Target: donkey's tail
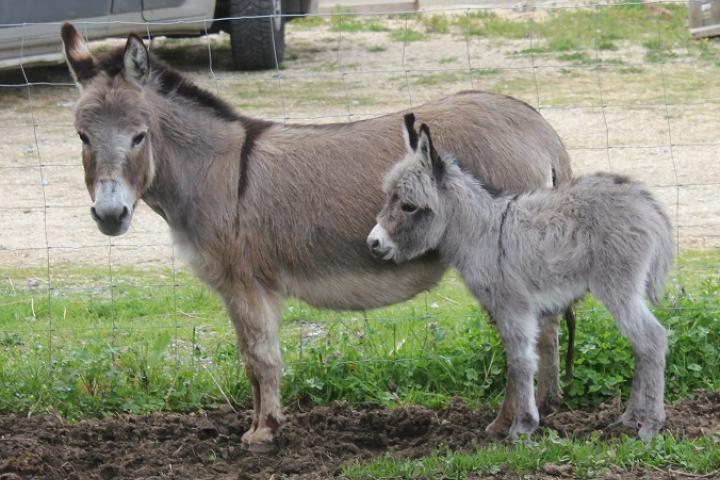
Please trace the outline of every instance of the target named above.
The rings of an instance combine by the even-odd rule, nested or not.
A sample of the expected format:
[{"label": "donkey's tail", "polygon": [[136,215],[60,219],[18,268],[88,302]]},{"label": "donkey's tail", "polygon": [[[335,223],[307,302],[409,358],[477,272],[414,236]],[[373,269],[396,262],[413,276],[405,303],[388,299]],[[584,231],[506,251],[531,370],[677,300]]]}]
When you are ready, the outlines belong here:
[{"label": "donkey's tail", "polygon": [[572,304],[564,311],[564,317],[568,334],[567,341],[567,347],[565,359],[565,374],[564,378],[567,383],[572,379],[572,374],[574,359],[574,353],[575,331],[576,319],[573,305]]},{"label": "donkey's tail", "polygon": [[666,281],[673,261],[673,233],[671,224],[667,215],[662,207],[655,199],[651,197],[652,205],[657,213],[656,218],[652,220],[653,224],[653,232],[655,239],[655,247],[646,278],[646,296],[655,304],[657,304],[664,290]]}]

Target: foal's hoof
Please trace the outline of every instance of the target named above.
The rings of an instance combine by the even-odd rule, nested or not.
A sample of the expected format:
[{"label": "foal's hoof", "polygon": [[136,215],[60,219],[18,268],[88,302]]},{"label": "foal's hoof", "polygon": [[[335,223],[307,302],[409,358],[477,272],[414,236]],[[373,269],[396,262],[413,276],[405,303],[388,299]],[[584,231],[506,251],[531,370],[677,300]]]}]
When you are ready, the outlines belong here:
[{"label": "foal's hoof", "polygon": [[504,419],[497,418],[487,426],[485,430],[491,437],[497,440],[504,439],[508,436],[510,426],[510,422],[505,421]]},{"label": "foal's hoof", "polygon": [[651,440],[662,428],[665,421],[655,420],[644,421],[638,432],[638,435],[640,439],[646,442]]},{"label": "foal's hoof", "polygon": [[268,426],[255,429],[251,429],[243,435],[241,439],[243,447],[249,451],[255,453],[269,453],[277,449],[275,441],[274,433]]},{"label": "foal's hoof", "polygon": [[605,427],[601,436],[604,439],[619,436],[621,433],[629,436],[634,436],[638,435],[639,427],[639,423],[635,420],[629,420],[621,418]]}]

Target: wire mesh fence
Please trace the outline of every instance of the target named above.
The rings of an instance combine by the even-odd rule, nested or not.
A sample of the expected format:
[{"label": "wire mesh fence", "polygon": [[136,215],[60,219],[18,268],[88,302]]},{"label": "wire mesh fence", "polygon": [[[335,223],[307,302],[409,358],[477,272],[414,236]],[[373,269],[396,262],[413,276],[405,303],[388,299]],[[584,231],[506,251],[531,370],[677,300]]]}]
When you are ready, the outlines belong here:
[{"label": "wire mesh fence", "polygon": [[[540,111],[556,129],[569,149],[575,174],[604,170],[626,173],[647,183],[666,205],[673,221],[679,264],[672,289],[699,284],[701,279],[718,274],[720,238],[720,169],[717,165],[720,89],[720,49],[712,42],[690,40],[685,26],[686,2],[661,2],[645,4],[607,4],[538,6],[519,12],[517,8],[449,7],[389,14],[335,13],[313,15],[287,23],[285,60],[272,71],[243,73],[231,70],[229,39],[224,33],[183,40],[153,36],[159,21],[136,24],[154,52],[199,85],[223,97],[245,114],[280,122],[319,123],[353,121],[412,107],[463,89],[482,89],[519,97]],[[77,91],[64,68],[32,68],[22,65],[18,73],[6,75],[0,86],[4,138],[0,144],[0,263],[3,273],[0,337],[17,364],[37,356],[53,375],[54,367],[98,338],[108,349],[108,369],[123,369],[117,359],[123,349],[142,349],[146,358],[156,349],[194,372],[206,372],[212,383],[224,393],[211,365],[233,345],[231,329],[218,302],[192,279],[176,259],[164,221],[142,206],[128,235],[115,238],[100,235],[91,218],[72,114]],[[330,354],[320,362],[401,365],[444,355],[431,340],[441,322],[447,335],[463,335],[467,325],[483,318],[454,276],[441,288],[393,310],[356,313],[320,311],[294,300],[288,301],[282,336],[288,370],[319,362],[317,355]],[[333,343],[352,345],[357,355],[333,359]],[[206,34],[214,19],[199,19]],[[116,43],[111,40],[95,44],[100,51]]]}]

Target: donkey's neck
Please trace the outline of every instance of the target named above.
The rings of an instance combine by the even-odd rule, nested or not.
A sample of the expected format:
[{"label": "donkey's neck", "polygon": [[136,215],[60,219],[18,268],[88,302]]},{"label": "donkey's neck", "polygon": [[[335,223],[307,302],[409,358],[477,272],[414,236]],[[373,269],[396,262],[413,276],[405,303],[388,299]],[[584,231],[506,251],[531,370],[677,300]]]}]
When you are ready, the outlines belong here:
[{"label": "donkey's neck", "polygon": [[189,225],[201,220],[210,221],[201,211],[207,210],[208,203],[220,198],[231,198],[237,195],[237,187],[240,180],[241,154],[247,135],[247,130],[239,119],[224,118],[205,105],[199,104],[175,92],[170,94],[153,91],[147,93],[157,113],[157,122],[151,128],[151,137],[155,167],[155,176],[152,186],[143,197],[146,203],[163,217],[174,231],[186,231]]},{"label": "donkey's neck", "polygon": [[455,164],[451,164],[447,170],[443,195],[447,203],[448,221],[446,232],[441,244],[440,252],[445,260],[463,273],[468,256],[473,256],[475,252],[482,252],[483,258],[487,259],[483,266],[490,278],[496,273],[503,250],[503,234],[504,220],[513,201],[512,197],[494,194],[478,183],[476,179],[463,171]]}]

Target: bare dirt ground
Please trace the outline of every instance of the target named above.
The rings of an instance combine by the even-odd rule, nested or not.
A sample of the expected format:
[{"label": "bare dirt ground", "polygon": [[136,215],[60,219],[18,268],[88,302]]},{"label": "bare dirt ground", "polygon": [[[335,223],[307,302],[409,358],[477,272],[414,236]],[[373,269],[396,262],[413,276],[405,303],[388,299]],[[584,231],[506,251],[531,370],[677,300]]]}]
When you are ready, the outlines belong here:
[{"label": "bare dirt ground", "polygon": [[[491,442],[483,430],[493,417],[493,412],[487,409],[474,411],[457,401],[438,411],[417,407],[407,407],[389,410],[376,406],[353,408],[345,404],[294,412],[288,415],[288,422],[280,431],[277,451],[269,454],[252,454],[240,448],[240,437],[250,424],[250,412],[235,413],[230,407],[194,414],[154,414],[142,416],[122,416],[67,424],[52,416],[26,417],[0,416],[0,479],[147,479],[170,478],[225,479],[265,478],[284,479],[324,479],[340,477],[343,466],[388,453],[397,458],[419,458],[445,446],[457,451],[468,451]],[[697,393],[693,398],[668,408],[667,430],[677,438],[691,438],[720,432],[720,394]],[[561,437],[583,438],[605,427],[621,413],[620,403],[608,403],[589,411],[562,411],[546,418],[546,427],[557,431]],[[664,472],[604,472],[597,478],[691,478],[669,469]],[[545,473],[530,478],[572,477],[572,470],[547,466]],[[470,478],[516,478],[513,472],[500,470],[490,474],[478,474]]]},{"label": "bare dirt ground", "polygon": [[[620,42],[618,51],[593,52],[609,63],[603,67],[563,60],[556,55],[521,55],[521,51],[538,45],[533,39],[504,39],[424,32],[420,17],[383,19],[385,31],[335,31],[329,22],[319,26],[288,25],[286,61],[279,71],[247,73],[231,71],[227,36],[181,40],[154,40],[152,46],[156,53],[198,83],[226,99],[245,114],[281,121],[302,122],[328,122],[361,119],[403,109],[464,89],[479,88],[516,96],[539,108],[568,145],[576,174],[608,169],[629,174],[650,184],[667,206],[676,227],[681,248],[714,248],[720,246],[720,170],[717,166],[720,82],[716,66],[700,64],[680,48],[666,64],[646,63],[643,47]],[[1,267],[54,267],[69,262],[101,266],[124,264],[171,264],[173,256],[166,227],[160,218],[141,205],[128,234],[111,240],[101,235],[91,220],[80,160],[80,144],[72,125],[72,109],[78,94],[64,66],[27,70],[30,81],[51,84],[0,88],[0,256]],[[405,28],[422,33],[421,41],[399,42],[387,29]],[[18,71],[2,74],[1,84],[23,83]],[[107,41],[96,46],[102,50],[119,41]]]}]

